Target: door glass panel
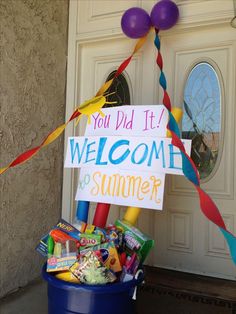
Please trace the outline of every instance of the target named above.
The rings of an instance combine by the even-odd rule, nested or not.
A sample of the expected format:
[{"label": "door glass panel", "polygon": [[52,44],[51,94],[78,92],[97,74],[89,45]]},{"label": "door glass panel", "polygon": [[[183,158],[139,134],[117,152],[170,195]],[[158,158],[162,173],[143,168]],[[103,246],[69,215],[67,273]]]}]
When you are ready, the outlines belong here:
[{"label": "door glass panel", "polygon": [[192,139],[192,145],[191,156],[199,172],[201,180],[207,178],[212,172],[216,164],[219,150],[219,141],[221,129],[221,93],[218,75],[211,64],[204,62],[195,65],[188,77],[184,91],[184,102],[183,107],[184,109],[182,123],[182,137],[188,139]]},{"label": "door glass panel", "polygon": [[[126,79],[124,75],[122,74],[115,78],[114,80],[107,92],[108,96],[106,97],[107,101],[112,102],[116,102],[116,104],[112,105],[105,105],[104,107],[118,106],[125,105],[130,105],[130,96],[129,87]],[[116,72],[117,71],[114,71],[110,73],[106,81],[108,81],[113,78]]]}]

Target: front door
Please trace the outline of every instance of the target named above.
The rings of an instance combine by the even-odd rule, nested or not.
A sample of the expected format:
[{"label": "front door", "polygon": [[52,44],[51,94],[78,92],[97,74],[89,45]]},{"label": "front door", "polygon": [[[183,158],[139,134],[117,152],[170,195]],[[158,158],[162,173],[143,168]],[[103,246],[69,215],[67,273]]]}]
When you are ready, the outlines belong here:
[{"label": "front door", "polygon": [[[212,197],[218,206],[229,230],[236,234],[235,167],[234,163],[235,145],[235,103],[236,31],[230,25],[230,20],[233,15],[233,4],[230,0],[224,1],[207,1],[176,1],[179,6],[181,18],[177,26],[170,30],[160,33],[161,41],[161,50],[164,61],[164,71],[167,77],[168,89],[173,105],[183,108],[184,116],[181,127],[184,137],[192,138],[193,143],[192,155],[200,171],[202,186]],[[190,183],[182,176],[167,176],[164,207],[162,212],[143,209],[138,224],[140,228],[155,239],[155,247],[147,262],[152,265],[161,267],[231,279],[236,279],[236,271],[223,238],[218,229],[207,220],[200,211],[198,198]],[[67,95],[67,112],[68,118],[76,105],[92,97],[108,77],[132,51],[136,41],[126,38],[120,28],[120,20],[124,11],[130,7],[141,6],[149,12],[156,1],[99,1],[79,1],[71,0],[70,5]],[[155,62],[156,52],[153,42],[155,32],[151,32],[145,45],[133,58],[119,84],[119,92],[129,95],[131,104],[140,105],[160,104],[162,97],[162,91],[158,85],[159,72]],[[64,174],[63,203],[63,217],[69,220],[73,218],[76,204],[74,200],[78,177],[78,171],[65,169]],[[70,135],[83,135],[85,124],[83,120],[77,129],[70,125],[66,132],[66,138]],[[110,211],[109,220],[113,221],[118,217],[122,218],[125,209],[114,205]],[[94,205],[90,209],[90,219],[93,219]]]}]

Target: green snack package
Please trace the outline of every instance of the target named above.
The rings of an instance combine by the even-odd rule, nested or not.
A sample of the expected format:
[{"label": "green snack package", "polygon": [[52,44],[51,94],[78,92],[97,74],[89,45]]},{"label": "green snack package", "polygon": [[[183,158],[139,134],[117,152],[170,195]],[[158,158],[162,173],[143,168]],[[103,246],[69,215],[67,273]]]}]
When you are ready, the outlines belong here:
[{"label": "green snack package", "polygon": [[97,245],[101,243],[101,235],[91,234],[81,233],[80,236],[80,243],[81,249],[84,248],[91,247]]},{"label": "green snack package", "polygon": [[122,231],[123,235],[123,244],[125,248],[131,255],[133,251],[134,252],[137,253],[140,259],[140,261],[142,264],[148,255],[151,249],[154,245],[154,240],[153,240],[148,236],[144,234],[139,230],[133,226],[127,223],[120,220],[115,221],[115,226]]}]

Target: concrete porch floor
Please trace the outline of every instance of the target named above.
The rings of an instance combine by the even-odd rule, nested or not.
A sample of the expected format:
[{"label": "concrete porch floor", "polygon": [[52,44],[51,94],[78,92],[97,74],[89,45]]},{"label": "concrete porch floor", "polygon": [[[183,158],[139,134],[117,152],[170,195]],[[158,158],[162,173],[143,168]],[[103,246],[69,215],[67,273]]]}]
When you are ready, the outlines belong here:
[{"label": "concrete porch floor", "polygon": [[[136,304],[137,314],[236,314],[236,282],[176,272],[153,268],[148,268],[146,271],[146,284],[138,291]],[[47,314],[47,285],[40,278],[26,287],[20,289],[16,292],[2,299],[0,303],[0,314]]]},{"label": "concrete porch floor", "polygon": [[40,279],[39,279],[34,282],[23,288],[21,288],[17,291],[7,296],[0,301],[0,313],[3,314],[47,314],[47,284]]}]

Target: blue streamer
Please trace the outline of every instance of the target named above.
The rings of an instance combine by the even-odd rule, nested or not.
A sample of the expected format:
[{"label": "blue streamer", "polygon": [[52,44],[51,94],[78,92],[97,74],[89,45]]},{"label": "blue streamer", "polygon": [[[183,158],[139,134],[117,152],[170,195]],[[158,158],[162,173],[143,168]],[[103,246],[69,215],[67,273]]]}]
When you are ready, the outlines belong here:
[{"label": "blue streamer", "polygon": [[225,238],[228,244],[231,256],[235,264],[236,264],[236,240],[235,236],[234,236],[230,233],[222,228],[219,228],[223,234],[223,235]]},{"label": "blue streamer", "polygon": [[170,130],[174,132],[180,139],[181,136],[180,131],[177,123],[172,113],[169,110],[169,123],[168,125]]},{"label": "blue streamer", "polygon": [[156,34],[154,42],[157,49],[160,50],[160,40],[158,34]]},{"label": "blue streamer", "polygon": [[166,90],[167,86],[166,80],[165,76],[163,72],[161,72],[159,80],[159,82],[163,89]]},{"label": "blue streamer", "polygon": [[198,177],[195,172],[192,166],[192,165],[189,160],[183,152],[181,152],[182,156],[182,167],[184,175],[195,185],[198,186],[200,185]]}]

